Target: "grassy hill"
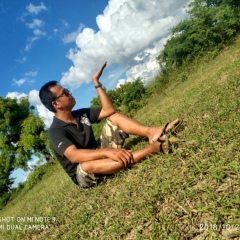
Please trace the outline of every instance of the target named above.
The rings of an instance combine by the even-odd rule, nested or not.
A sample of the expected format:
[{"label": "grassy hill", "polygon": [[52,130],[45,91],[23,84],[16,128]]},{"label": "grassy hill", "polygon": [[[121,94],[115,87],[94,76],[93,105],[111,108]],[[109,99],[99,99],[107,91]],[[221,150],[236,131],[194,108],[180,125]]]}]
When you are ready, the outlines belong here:
[{"label": "grassy hill", "polygon": [[[185,131],[179,135],[183,141],[176,152],[170,155],[157,155],[150,157],[126,171],[119,173],[115,177],[96,187],[86,190],[79,190],[66,175],[58,164],[51,167],[41,182],[29,191],[23,191],[0,212],[0,239],[8,240],[17,239],[129,239],[240,239],[240,106],[240,37],[232,46],[225,48],[217,58],[210,60],[202,59],[178,71],[173,71],[169,78],[171,83],[163,90],[157,88],[159,84],[157,80],[152,84],[156,87],[156,92],[151,98],[148,105],[137,112],[134,118],[145,124],[152,126],[162,125],[166,122],[177,117],[183,117],[186,123]],[[148,144],[146,140],[133,137],[126,144],[133,149],[138,149]]]}]

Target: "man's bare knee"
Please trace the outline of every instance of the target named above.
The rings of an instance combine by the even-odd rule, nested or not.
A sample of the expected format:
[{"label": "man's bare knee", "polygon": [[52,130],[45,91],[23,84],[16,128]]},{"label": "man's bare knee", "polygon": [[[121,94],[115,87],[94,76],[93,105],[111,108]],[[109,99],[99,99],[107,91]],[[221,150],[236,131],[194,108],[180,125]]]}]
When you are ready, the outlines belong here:
[{"label": "man's bare knee", "polygon": [[81,169],[85,172],[90,174],[91,172],[92,174],[93,169],[93,165],[91,163],[87,162],[83,162],[82,164],[81,162]]},{"label": "man's bare knee", "polygon": [[119,121],[117,121],[119,117],[120,113],[116,113],[112,114],[112,115],[108,117],[113,123],[117,125],[117,122]]}]

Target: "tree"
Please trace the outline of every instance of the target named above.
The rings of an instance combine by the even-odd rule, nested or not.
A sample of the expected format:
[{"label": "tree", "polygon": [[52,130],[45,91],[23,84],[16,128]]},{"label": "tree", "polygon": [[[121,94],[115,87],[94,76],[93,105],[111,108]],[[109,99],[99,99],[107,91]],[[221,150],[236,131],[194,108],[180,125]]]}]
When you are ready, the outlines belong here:
[{"label": "tree", "polygon": [[[122,91],[120,89],[122,88],[117,88],[113,90],[107,90],[104,86],[103,88],[107,94],[113,105],[115,109],[118,109],[119,111],[122,104]],[[99,96],[96,97],[91,100],[91,105],[89,106],[93,108],[101,106],[101,102]]]},{"label": "tree", "polygon": [[[105,90],[111,101],[115,109],[126,114],[130,114],[130,112],[137,109],[142,106],[142,100],[146,99],[145,97],[146,93],[146,89],[141,79],[139,78],[137,79],[128,83],[120,85],[120,87],[116,88],[113,90],[106,91],[106,88]],[[92,99],[91,103],[91,107],[97,107],[101,106],[101,102],[99,96],[96,96],[98,97]]]},{"label": "tree", "polygon": [[33,111],[34,109],[29,103],[28,98],[21,98],[20,100],[0,97],[0,191],[1,195],[5,192],[9,191],[13,182],[13,180],[10,176],[12,172],[15,168],[20,168],[27,169],[27,163],[31,158],[33,154],[38,155],[36,156],[51,154],[47,137],[44,124],[41,118],[35,115]]},{"label": "tree", "polygon": [[123,93],[123,100],[122,102],[125,109],[125,113],[131,115],[131,112],[141,107],[145,98],[146,90],[144,85],[141,79],[139,78],[138,77],[135,81],[126,83],[122,87]]},{"label": "tree", "polygon": [[19,149],[18,147],[19,153],[23,152],[24,154],[29,151],[34,154],[38,157],[40,158],[44,157],[48,163],[55,163],[54,158],[50,155],[54,155],[53,154],[51,150],[50,144],[47,133],[45,129],[45,125],[41,118],[32,112],[30,112],[28,117],[24,120],[21,126],[21,132],[20,139],[18,143]]},{"label": "tree", "polygon": [[10,175],[14,168],[19,167],[24,167],[24,162],[20,161],[16,154],[17,146],[20,136],[19,131],[19,127],[22,123],[24,119],[28,116],[29,108],[29,101],[25,98],[20,99],[18,103],[16,99],[11,99],[9,98],[5,99],[0,96],[0,186],[1,196],[5,192],[9,190],[12,183],[13,183],[13,179],[10,179]]},{"label": "tree", "polygon": [[186,61],[190,61],[200,54],[204,54],[207,52],[211,52],[216,53],[223,48],[223,46],[234,39],[237,34],[239,34],[240,26],[240,2],[237,0],[195,0],[188,5],[187,18],[181,22],[171,30],[172,37],[168,40],[164,48],[164,49],[158,57],[160,66],[164,66],[167,68],[173,66],[181,66]]}]

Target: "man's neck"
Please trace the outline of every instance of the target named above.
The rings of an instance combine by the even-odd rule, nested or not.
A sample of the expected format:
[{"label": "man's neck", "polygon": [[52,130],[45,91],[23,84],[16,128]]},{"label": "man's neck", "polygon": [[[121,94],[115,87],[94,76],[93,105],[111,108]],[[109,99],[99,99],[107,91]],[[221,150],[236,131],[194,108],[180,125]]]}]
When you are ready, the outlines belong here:
[{"label": "man's neck", "polygon": [[55,117],[65,122],[69,122],[74,123],[76,122],[75,118],[72,116],[72,112],[57,112],[56,114],[55,112]]}]

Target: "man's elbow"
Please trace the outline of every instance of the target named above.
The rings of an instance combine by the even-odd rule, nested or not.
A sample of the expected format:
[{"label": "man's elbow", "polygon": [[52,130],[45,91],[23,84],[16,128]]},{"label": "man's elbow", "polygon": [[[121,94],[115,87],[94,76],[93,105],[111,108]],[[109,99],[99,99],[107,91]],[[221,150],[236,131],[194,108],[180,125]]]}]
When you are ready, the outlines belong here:
[{"label": "man's elbow", "polygon": [[79,163],[80,163],[78,158],[74,157],[70,158],[68,158],[69,161],[74,164]]},{"label": "man's elbow", "polygon": [[75,164],[76,163],[80,163],[79,158],[79,156],[77,148],[73,145],[69,146],[71,147],[68,147],[64,153],[64,155],[70,162]]},{"label": "man's elbow", "polygon": [[110,110],[109,111],[108,117],[116,113],[115,109],[113,108]]},{"label": "man's elbow", "polygon": [[65,154],[65,156],[70,162],[74,164],[79,163],[80,163],[79,159],[76,155],[74,156],[75,155],[68,156],[70,155],[66,156]]},{"label": "man's elbow", "polygon": [[107,118],[113,115],[114,113],[115,115],[115,109],[113,108],[109,109],[106,110],[104,108],[103,110],[100,114],[98,120],[103,120],[101,119]]}]

